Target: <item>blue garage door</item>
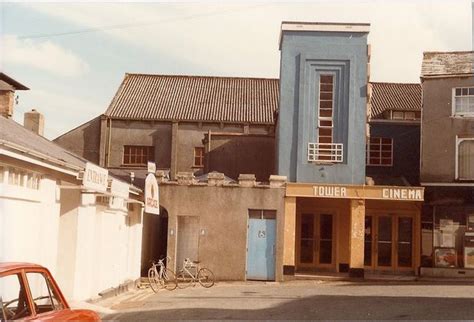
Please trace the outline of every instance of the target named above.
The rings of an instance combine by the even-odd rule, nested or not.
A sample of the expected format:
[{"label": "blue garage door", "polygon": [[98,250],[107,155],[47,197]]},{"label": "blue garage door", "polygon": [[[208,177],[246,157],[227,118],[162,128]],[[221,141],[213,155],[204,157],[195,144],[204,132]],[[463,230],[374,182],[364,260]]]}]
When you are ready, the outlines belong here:
[{"label": "blue garage door", "polygon": [[276,224],[275,211],[259,210],[251,210],[249,213],[248,238],[247,251],[247,279],[258,280],[275,280],[275,246]]}]

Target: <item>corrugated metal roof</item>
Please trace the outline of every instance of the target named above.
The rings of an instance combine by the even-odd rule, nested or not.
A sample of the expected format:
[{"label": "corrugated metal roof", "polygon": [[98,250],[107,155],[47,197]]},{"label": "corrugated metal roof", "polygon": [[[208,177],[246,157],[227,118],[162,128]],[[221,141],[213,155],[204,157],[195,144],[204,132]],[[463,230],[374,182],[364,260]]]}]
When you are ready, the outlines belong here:
[{"label": "corrugated metal roof", "polygon": [[237,123],[274,124],[274,112],[278,109],[279,87],[279,79],[190,76],[134,74],[126,74],[123,81],[105,114],[111,118],[132,119],[224,122]]},{"label": "corrugated metal roof", "polygon": [[423,60],[422,64],[421,77],[438,77],[456,75],[464,75],[468,76],[474,73],[474,51],[464,51],[462,52],[423,52]]},{"label": "corrugated metal roof", "polygon": [[370,82],[371,90],[370,102],[371,110],[371,117],[375,119],[379,118],[383,118],[382,113],[387,110],[421,111],[422,105],[422,89],[420,84],[408,83],[388,83]]}]

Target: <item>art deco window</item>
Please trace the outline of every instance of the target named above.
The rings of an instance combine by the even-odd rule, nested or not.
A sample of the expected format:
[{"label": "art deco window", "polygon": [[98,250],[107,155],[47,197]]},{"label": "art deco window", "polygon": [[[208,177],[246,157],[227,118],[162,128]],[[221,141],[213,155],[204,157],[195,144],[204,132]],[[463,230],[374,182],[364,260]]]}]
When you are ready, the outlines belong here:
[{"label": "art deco window", "polygon": [[367,146],[367,165],[374,166],[393,166],[393,139],[389,138],[371,137]]},{"label": "art deco window", "polygon": [[154,161],[154,146],[138,146],[130,145],[128,146],[124,146],[123,163],[124,165],[139,166],[146,166],[148,161]]},{"label": "art deco window", "polygon": [[194,162],[193,166],[196,167],[204,167],[204,154],[205,152],[204,147],[195,147],[194,150]]},{"label": "art deco window", "polygon": [[458,179],[463,180],[474,180],[474,138],[470,138],[466,139],[458,139],[457,154],[458,152],[457,158],[458,168],[457,166],[458,172]]},{"label": "art deco window", "polygon": [[474,116],[474,87],[466,87],[462,88],[453,88],[453,102],[454,110],[453,112],[455,116]]},{"label": "art deco window", "polygon": [[333,138],[334,125],[333,121],[334,115],[334,104],[335,82],[334,75],[330,74],[322,74],[319,78],[319,90],[318,88],[319,97],[317,109],[317,122],[316,127],[317,139],[317,143],[308,143],[308,162],[326,162],[330,163],[343,161],[343,149],[342,144],[334,143]]}]

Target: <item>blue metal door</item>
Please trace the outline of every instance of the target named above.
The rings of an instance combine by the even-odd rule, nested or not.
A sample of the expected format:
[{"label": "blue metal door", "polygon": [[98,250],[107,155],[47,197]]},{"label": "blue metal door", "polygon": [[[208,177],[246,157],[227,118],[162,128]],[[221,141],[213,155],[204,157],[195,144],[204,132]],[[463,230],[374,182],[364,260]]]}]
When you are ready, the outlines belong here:
[{"label": "blue metal door", "polygon": [[263,219],[249,218],[247,253],[247,279],[260,280],[275,280],[275,246],[276,224],[276,219]]}]

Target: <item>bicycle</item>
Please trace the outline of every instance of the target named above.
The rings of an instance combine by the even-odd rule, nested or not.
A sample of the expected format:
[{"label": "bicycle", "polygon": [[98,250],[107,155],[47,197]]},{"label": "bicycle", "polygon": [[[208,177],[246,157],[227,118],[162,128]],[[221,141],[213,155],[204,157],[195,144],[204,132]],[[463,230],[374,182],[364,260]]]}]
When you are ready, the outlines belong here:
[{"label": "bicycle", "polygon": [[166,258],[167,262],[172,259],[168,256],[161,259],[156,262],[152,261],[152,267],[148,271],[148,278],[150,286],[155,293],[161,288],[164,288],[170,291],[176,289],[177,285],[177,281],[175,273],[171,270],[166,267],[164,261]]},{"label": "bicycle", "polygon": [[[204,288],[209,288],[213,286],[215,282],[214,273],[209,269],[204,267],[200,269],[199,261],[192,261],[186,257],[183,264],[183,268],[177,273],[177,280],[179,288],[184,288],[190,286],[192,283],[194,287],[197,280]],[[190,270],[194,268],[194,273]]]}]

